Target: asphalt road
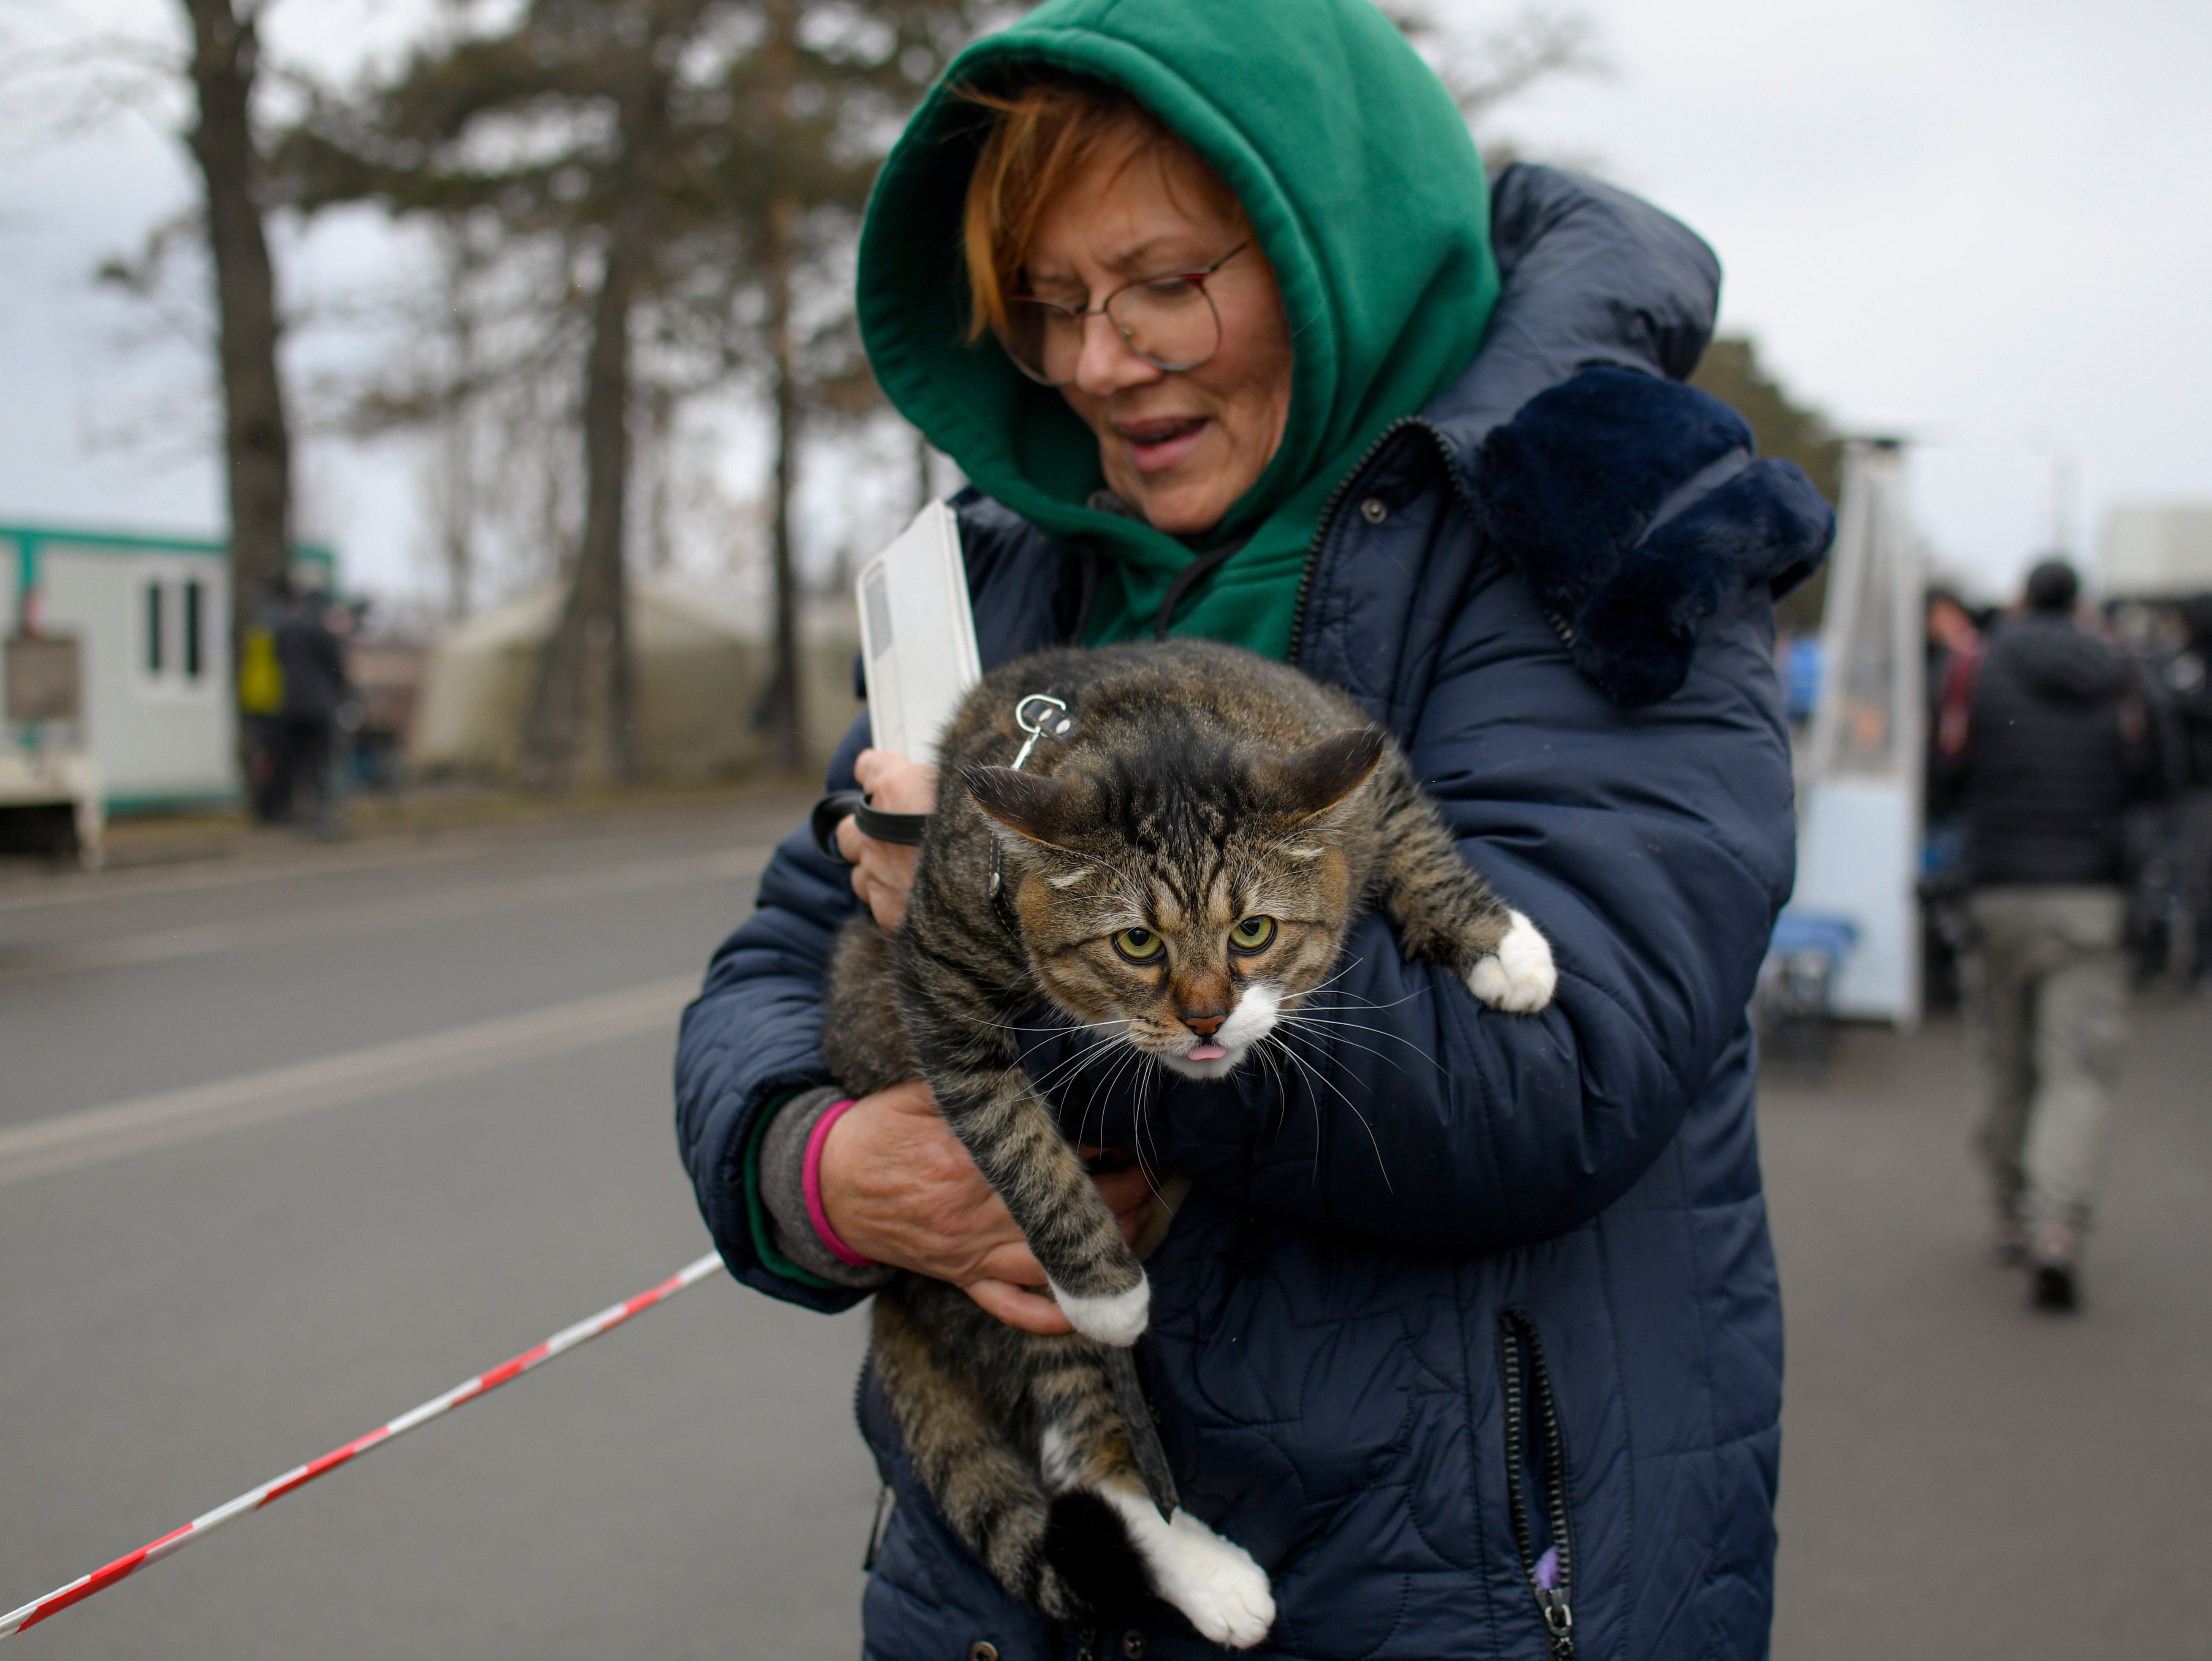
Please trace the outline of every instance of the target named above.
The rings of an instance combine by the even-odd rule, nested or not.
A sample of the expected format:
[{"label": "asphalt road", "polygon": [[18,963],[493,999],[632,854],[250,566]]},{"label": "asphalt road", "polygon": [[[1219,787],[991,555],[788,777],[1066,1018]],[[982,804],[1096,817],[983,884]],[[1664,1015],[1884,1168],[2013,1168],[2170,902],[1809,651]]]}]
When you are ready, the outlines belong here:
[{"label": "asphalt road", "polygon": [[2057,1317],[2027,1310],[2022,1276],[1987,1256],[1983,1189],[1966,1147],[1977,1115],[1974,1083],[1956,1021],[1936,1022],[1908,1039],[1849,1032],[1818,1092],[1767,1079],[1761,1091],[1762,1153],[1785,1299],[1788,1341],[1775,1651],[1779,1661],[2005,1658],[2007,1661],[2078,1661],[2098,1657],[2212,1658],[2212,1001],[2149,996],[2136,1003],[2099,1224],[2085,1249],[2082,1311]]},{"label": "asphalt road", "polygon": [[[708,1249],[670,1132],[668,1068],[677,1009],[717,940],[747,913],[767,842],[799,816],[790,802],[751,816],[722,812],[402,848],[345,849],[262,880],[225,866],[0,888],[0,1608],[37,1596],[656,1281]],[[849,1415],[863,1329],[784,1308],[718,1279],[22,1635],[20,1652],[61,1658],[848,1657],[857,1652],[859,1562],[877,1489]],[[344,1057],[313,1106],[272,1116],[257,1077]],[[53,1145],[101,1107],[174,1100],[198,1086],[183,1121],[101,1125]]]},{"label": "asphalt road", "polygon": [[[706,1246],[670,1137],[667,1074],[675,1013],[713,945],[747,910],[764,847],[799,803],[232,863],[0,887],[0,1609],[46,1591],[669,1274]],[[1972,1099],[1953,1031],[1852,1038],[1821,1089],[1770,1087],[1762,1123],[1791,1325],[1777,1654],[1785,1660],[2212,1653],[2212,1025],[2203,1005],[2143,1010],[2084,1314],[2069,1322],[2029,1316],[2014,1280],[1984,1263],[1965,1140]],[[25,1634],[20,1652],[62,1658],[851,1657],[874,1482],[848,1411],[862,1329],[776,1305],[717,1280]]]}]

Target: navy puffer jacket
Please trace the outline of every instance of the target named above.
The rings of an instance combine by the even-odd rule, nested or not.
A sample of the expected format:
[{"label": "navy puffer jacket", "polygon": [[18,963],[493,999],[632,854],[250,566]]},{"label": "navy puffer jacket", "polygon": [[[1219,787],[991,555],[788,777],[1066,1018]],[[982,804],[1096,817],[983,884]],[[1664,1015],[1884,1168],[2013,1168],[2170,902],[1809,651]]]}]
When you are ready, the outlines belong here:
[{"label": "navy puffer jacket", "polygon": [[[1482,874],[1548,934],[1562,970],[1556,1002],[1534,1019],[1485,1011],[1445,973],[1402,964],[1380,918],[1352,939],[1329,1026],[1298,1041],[1305,1068],[1162,1088],[1146,1102],[1072,1089],[1055,1101],[1196,1184],[1149,1267],[1155,1313],[1139,1352],[1185,1502],[1268,1568],[1281,1609],[1267,1654],[1319,1658],[1546,1656],[1538,1579],[1569,1592],[1576,1654],[1637,1660],[1764,1655],[1770,1615],[1783,1340],[1753,1133],[1753,1048],[1745,1005],[1794,866],[1790,754],[1771,660],[1770,595],[1818,563],[1832,521],[1800,473],[1750,458],[1748,432],[1724,407],[1678,384],[1704,349],[1718,280],[1709,251],[1674,222],[1601,186],[1525,166],[1496,182],[1496,239],[1508,286],[1480,356],[1450,393],[1386,436],[1346,484],[1317,542],[1296,652],[1302,668],[1347,689],[1399,738]],[[764,1104],[827,1079],[816,1044],[825,954],[854,900],[799,833],[765,874],[758,912],[721,947],[684,1022],[677,1070],[679,1136],[708,1224],[734,1274],[770,1295],[834,1310],[854,1295],[803,1285],[764,1266],[744,1191],[744,1153]],[[950,1536],[908,1472],[880,1399],[863,1388],[862,1425],[897,1496],[866,1592],[866,1655],[884,1661],[1124,1654],[1218,1656],[1163,1604],[1129,1635],[1058,1630],[1006,1598]],[[1079,560],[999,507],[973,496],[960,505],[971,589],[986,666],[1064,638],[1073,624]],[[856,728],[832,769],[842,786],[866,733]],[[1066,1037],[1041,1039],[1033,1073],[1060,1058]]]}]

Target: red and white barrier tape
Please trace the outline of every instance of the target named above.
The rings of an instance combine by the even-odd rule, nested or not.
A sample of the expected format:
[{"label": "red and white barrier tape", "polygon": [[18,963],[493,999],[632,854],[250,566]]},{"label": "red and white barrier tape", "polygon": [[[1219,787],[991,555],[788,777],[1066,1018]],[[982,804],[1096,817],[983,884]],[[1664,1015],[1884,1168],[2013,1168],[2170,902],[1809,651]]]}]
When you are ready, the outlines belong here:
[{"label": "red and white barrier tape", "polygon": [[558,1332],[543,1342],[371,1432],[243,1494],[92,1573],[0,1617],[0,1640],[3,1640],[205,1537],[221,1526],[266,1506],[330,1471],[495,1389],[547,1360],[606,1332],[709,1275],[721,1266],[718,1255],[709,1253],[655,1287]]}]

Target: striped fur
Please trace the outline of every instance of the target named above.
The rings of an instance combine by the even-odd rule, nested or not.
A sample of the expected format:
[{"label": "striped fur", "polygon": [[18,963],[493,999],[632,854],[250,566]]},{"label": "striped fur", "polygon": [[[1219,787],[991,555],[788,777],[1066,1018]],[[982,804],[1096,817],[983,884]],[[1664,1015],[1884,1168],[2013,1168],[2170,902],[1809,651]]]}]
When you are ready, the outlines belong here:
[{"label": "striped fur", "polygon": [[[1218,1076],[1240,1065],[1327,980],[1349,927],[1370,908],[1387,912],[1407,958],[1447,966],[1492,1003],[1534,1008],[1549,995],[1548,948],[1467,866],[1395,745],[1346,698],[1283,666],[1212,642],[1173,642],[1089,652],[1054,650],[1001,666],[969,697],[952,726],[906,923],[888,937],[865,915],[848,927],[834,963],[822,1045],[841,1086],[863,1093],[919,1075],[1019,1226],[1079,1333],[1042,1339],[1001,1326],[952,1287],[902,1275],[877,1298],[874,1362],[921,1477],[956,1532],[1009,1591],[1058,1618],[1103,1615],[1151,1589],[1202,1606],[1163,1552],[1242,1553],[1188,1518],[1186,1539],[1139,1518],[1135,1541],[1115,1528],[1141,1490],[1103,1367],[1102,1342],[1129,1343],[1141,1329],[1145,1272],[1021,1062],[1017,1028],[1041,1001],[1118,1044],[1189,1076]],[[1012,715],[1022,697],[1044,691],[1066,701],[1078,727],[1066,740],[1041,742],[1021,772],[1008,770],[1024,738]],[[1185,1608],[1216,1641],[1249,1645],[1264,1632],[1265,1579],[1227,1609]],[[1021,929],[1010,934],[988,897],[994,853]]]}]

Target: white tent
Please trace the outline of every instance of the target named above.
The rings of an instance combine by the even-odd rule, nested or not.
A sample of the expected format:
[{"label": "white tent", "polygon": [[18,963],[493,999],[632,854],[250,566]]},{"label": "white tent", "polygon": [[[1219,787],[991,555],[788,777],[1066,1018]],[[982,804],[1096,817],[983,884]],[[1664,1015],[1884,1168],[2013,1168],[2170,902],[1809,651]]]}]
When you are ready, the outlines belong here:
[{"label": "white tent", "polygon": [[2113,509],[2104,529],[2100,561],[2103,592],[2109,598],[2175,599],[2212,591],[2212,502],[2124,505]]},{"label": "white tent", "polygon": [[[739,774],[768,761],[765,737],[753,722],[770,670],[767,609],[737,595],[665,577],[635,581],[629,595],[629,625],[640,758],[647,776],[664,781],[700,781]],[[410,759],[420,771],[511,777],[518,771],[521,730],[544,647],[555,625],[564,590],[550,583],[459,625],[433,647],[410,741]],[[801,631],[802,708],[810,764],[824,761],[862,707],[852,691],[858,634],[848,608],[825,606],[805,617]],[[588,707],[585,764],[596,766],[604,756],[605,710]],[[599,674],[586,672],[586,688],[604,684]]]}]

